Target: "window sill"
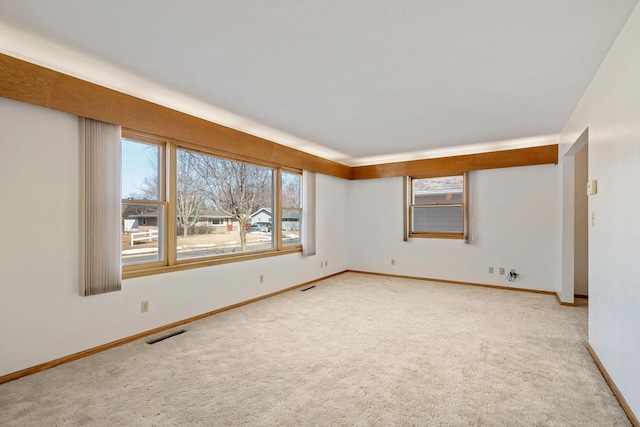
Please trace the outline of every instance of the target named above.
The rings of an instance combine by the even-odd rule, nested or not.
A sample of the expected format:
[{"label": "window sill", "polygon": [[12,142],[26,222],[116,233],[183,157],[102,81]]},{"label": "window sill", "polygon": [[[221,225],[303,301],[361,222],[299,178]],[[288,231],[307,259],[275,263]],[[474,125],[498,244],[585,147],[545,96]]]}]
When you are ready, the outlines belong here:
[{"label": "window sill", "polygon": [[127,270],[122,272],[122,276],[123,280],[133,278],[186,270],[212,266],[222,264],[232,263],[265,258],[302,252],[302,247],[299,245],[284,248],[278,251],[272,250],[261,252],[255,252],[242,254],[238,254],[231,256],[222,256],[214,258],[208,258],[200,260],[178,261],[175,265],[165,266],[139,266],[139,268],[132,269],[128,268]]},{"label": "window sill", "polygon": [[408,238],[425,238],[448,239],[456,239],[463,240],[465,235],[457,233],[411,233]]}]

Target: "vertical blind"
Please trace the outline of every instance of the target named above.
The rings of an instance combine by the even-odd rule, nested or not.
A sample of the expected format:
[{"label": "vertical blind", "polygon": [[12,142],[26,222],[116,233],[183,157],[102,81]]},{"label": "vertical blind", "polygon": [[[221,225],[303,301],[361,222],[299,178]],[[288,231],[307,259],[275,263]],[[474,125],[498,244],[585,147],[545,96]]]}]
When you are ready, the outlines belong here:
[{"label": "vertical blind", "polygon": [[316,255],[316,174],[307,170],[303,170],[303,195],[302,218],[301,232],[302,246],[302,256],[308,256]]},{"label": "vertical blind", "polygon": [[81,297],[120,290],[122,277],[120,260],[121,242],[120,210],[121,196],[120,172],[121,146],[120,138],[121,132],[120,126],[80,117],[79,121],[80,143],[80,292]]}]

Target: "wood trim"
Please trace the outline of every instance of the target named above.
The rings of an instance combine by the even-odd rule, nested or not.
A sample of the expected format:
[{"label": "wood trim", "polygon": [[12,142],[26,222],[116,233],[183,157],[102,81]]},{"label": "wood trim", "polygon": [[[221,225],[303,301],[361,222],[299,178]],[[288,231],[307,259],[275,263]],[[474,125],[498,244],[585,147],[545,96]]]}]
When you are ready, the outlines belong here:
[{"label": "wood trim", "polygon": [[425,232],[413,232],[409,234],[409,238],[430,238],[451,239],[455,239],[462,240],[465,238],[463,233],[439,233],[429,232],[431,233]]},{"label": "wood trim", "polygon": [[554,295],[555,293],[551,291],[546,291],[522,288],[509,287],[505,286],[484,284],[469,282],[449,280],[432,278],[414,276],[390,274],[355,270],[346,270],[346,272],[373,275],[386,277],[390,277],[410,279],[425,281],[430,281],[434,282],[470,286],[480,287],[493,289],[515,291],[550,295]]},{"label": "wood trim", "polygon": [[[282,168],[278,168],[275,170],[274,183],[274,194],[272,218],[272,236],[274,240],[274,247],[278,250],[283,250],[282,237],[282,196],[283,198],[282,189]],[[275,226],[279,224],[281,226]]]},{"label": "wood trim", "polygon": [[167,142],[164,149],[169,151],[162,157],[167,160],[164,171],[166,184],[164,191],[167,196],[166,200],[168,204],[167,211],[164,216],[165,224],[164,254],[165,254],[166,265],[175,265],[177,261],[177,186],[177,151],[174,142]]},{"label": "wood trim", "polygon": [[573,303],[563,302],[560,297],[558,293],[554,293],[554,294],[558,303],[563,306],[575,306],[575,303]]},{"label": "wood trim", "polygon": [[546,164],[558,164],[558,144],[543,146],[457,156],[383,164],[355,167],[351,167],[351,180],[406,176],[424,177],[461,174],[466,171]]},{"label": "wood trim", "polygon": [[574,294],[574,298],[587,299],[589,298],[588,295],[578,294]]},{"label": "wood trim", "polygon": [[178,260],[174,265],[166,265],[134,264],[125,267],[134,267],[132,268],[123,268],[122,278],[127,279],[171,272],[180,271],[242,261],[252,260],[277,256],[294,254],[302,252],[302,248],[300,245],[284,246],[281,250],[271,249],[264,251],[249,252],[227,255],[229,256],[222,255],[200,259],[196,258],[187,260]]},{"label": "wood trim", "polygon": [[107,350],[174,328],[224,312],[287,292],[302,287],[345,273],[342,271],[277,291],[248,300],[198,315],[179,321],[124,338],[102,345],[69,355],[6,375],[0,377],[0,384],[12,381],[19,378],[33,374],[67,363]]},{"label": "wood trim", "polygon": [[223,152],[252,159],[262,160],[289,167],[309,170],[346,179],[350,178],[350,167],[251,135],[107,88],[2,54],[0,54],[0,96],[11,99],[64,112],[120,125],[124,127],[165,137],[196,144]]},{"label": "wood trim", "polygon": [[132,130],[161,136],[165,139],[180,141],[208,148],[231,157],[266,162],[296,169],[304,169],[345,179],[365,179],[404,176],[425,176],[458,174],[466,171],[532,165],[558,163],[558,144],[553,145],[431,159],[353,167],[310,154],[147,101],[0,53],[0,96],[7,98],[72,114],[117,124]]},{"label": "wood trim", "polygon": [[633,427],[640,427],[640,423],[638,419],[635,415],[619,390],[610,376],[594,350],[588,342],[586,346],[589,353],[593,359],[595,363],[623,410],[627,416]]}]

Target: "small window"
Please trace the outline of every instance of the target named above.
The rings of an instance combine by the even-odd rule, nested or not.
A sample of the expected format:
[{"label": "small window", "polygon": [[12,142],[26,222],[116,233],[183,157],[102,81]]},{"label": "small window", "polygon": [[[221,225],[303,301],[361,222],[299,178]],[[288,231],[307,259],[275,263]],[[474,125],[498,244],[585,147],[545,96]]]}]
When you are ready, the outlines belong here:
[{"label": "small window", "polygon": [[281,213],[282,223],[282,246],[300,245],[300,224],[302,212],[302,207],[301,186],[302,178],[301,174],[282,171],[282,178],[281,203],[282,209]]},{"label": "small window", "polygon": [[465,238],[465,202],[466,198],[465,191],[465,180],[464,175],[456,175],[431,178],[411,178],[411,191],[409,211],[410,237]]},{"label": "small window", "polygon": [[164,214],[166,207],[164,192],[164,144],[160,142],[135,140],[124,138],[120,141],[122,145],[122,166],[121,173],[122,189],[121,193],[122,201],[122,236],[121,257],[122,265],[158,263],[165,259],[164,244]]}]

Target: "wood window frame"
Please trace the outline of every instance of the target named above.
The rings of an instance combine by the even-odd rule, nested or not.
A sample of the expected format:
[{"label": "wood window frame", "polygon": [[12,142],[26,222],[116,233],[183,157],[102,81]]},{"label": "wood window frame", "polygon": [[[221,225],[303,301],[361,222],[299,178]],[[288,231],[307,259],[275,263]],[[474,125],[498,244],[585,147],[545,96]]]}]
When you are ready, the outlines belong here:
[{"label": "wood window frame", "polygon": [[[302,203],[303,181],[302,177],[303,173],[299,170],[287,167],[281,167],[278,173],[278,186],[280,191],[282,192],[282,174],[285,173],[300,175],[300,181],[299,208],[282,206],[282,193],[279,194],[277,199],[278,205],[278,212],[277,221],[279,225],[278,229],[279,235],[276,237],[279,250],[286,249],[298,249],[302,251],[301,227],[302,223],[302,214],[303,210]],[[283,215],[282,217],[283,210],[295,210],[299,211],[299,226],[298,230],[300,243],[288,245],[284,245],[282,239],[282,229]],[[274,215],[274,221],[277,219]]]},{"label": "wood window frame", "polygon": [[[290,254],[302,252],[302,245],[282,245],[281,206],[281,176],[283,171],[302,175],[302,170],[283,166],[270,162],[245,156],[238,156],[199,145],[125,128],[122,132],[122,138],[135,141],[163,146],[161,173],[163,181],[160,185],[164,210],[163,225],[164,223],[163,261],[123,265],[122,270],[123,279],[131,278],[223,264]],[[177,150],[184,150],[232,161],[243,162],[262,167],[273,169],[273,247],[269,249],[256,251],[225,254],[178,260],[177,255]],[[127,199],[122,202],[141,204],[159,204],[159,201],[131,200]]]},{"label": "wood window frame", "polygon": [[[411,176],[407,177],[405,192],[405,207],[406,211],[405,220],[405,236],[409,238],[424,238],[455,239],[464,240],[468,242],[469,226],[469,188],[468,184],[469,180],[469,176],[468,172],[462,172],[460,173],[452,173],[444,175]],[[462,217],[461,232],[418,232],[414,231],[413,222],[413,217],[414,207],[419,206],[446,206],[449,205],[454,206],[461,205],[462,209]],[[462,176],[462,200],[460,203],[443,204],[414,204],[413,180],[420,179],[445,178],[456,176]]]},{"label": "wood window frame", "polygon": [[151,136],[147,134],[136,133],[127,129],[122,129],[121,135],[121,139],[125,139],[135,142],[158,146],[160,150],[158,169],[159,169],[158,196],[158,200],[134,199],[122,199],[121,204],[143,205],[156,206],[162,209],[162,215],[158,217],[158,227],[163,229],[158,242],[158,260],[153,262],[145,262],[125,264],[122,265],[122,271],[123,279],[128,277],[131,273],[142,269],[151,268],[157,268],[167,265],[169,254],[168,244],[169,212],[170,207],[167,199],[168,195],[167,188],[168,184],[167,161],[167,142],[162,138]]}]

